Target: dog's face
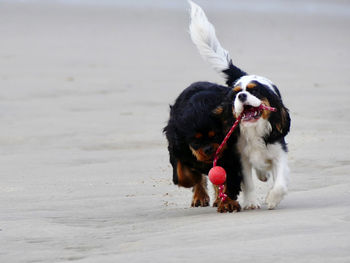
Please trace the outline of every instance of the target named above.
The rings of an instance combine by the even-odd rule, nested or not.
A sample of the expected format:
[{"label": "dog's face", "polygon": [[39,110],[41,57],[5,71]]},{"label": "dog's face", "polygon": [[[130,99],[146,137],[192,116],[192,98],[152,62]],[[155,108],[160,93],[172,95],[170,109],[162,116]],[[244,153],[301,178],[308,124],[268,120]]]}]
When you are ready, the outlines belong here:
[{"label": "dog's face", "polygon": [[197,161],[207,163],[212,163],[215,153],[221,142],[224,137],[224,132],[222,127],[222,123],[219,115],[213,113],[212,108],[202,104],[195,104],[196,107],[192,107],[187,111],[177,119],[178,129],[178,134],[181,135],[183,143],[185,144],[184,147],[188,147]]},{"label": "dog's face", "polygon": [[[284,135],[289,132],[290,120],[288,110],[283,104],[280,93],[276,86],[272,82],[265,78],[252,75],[244,76],[237,80],[233,88],[231,96],[233,114],[236,118],[240,115],[242,115],[241,124],[244,127],[256,126],[260,122],[268,121],[271,125],[271,128],[276,130]],[[258,108],[262,104],[267,106],[271,106],[277,109],[277,112],[272,112]]]},{"label": "dog's face", "polygon": [[195,130],[188,134],[188,136],[186,139],[190,149],[197,160],[201,162],[210,163],[213,161],[215,153],[219,146],[223,137],[222,132],[222,128],[220,131],[218,126],[219,124],[215,125],[214,122],[208,122],[213,124],[204,128]]}]

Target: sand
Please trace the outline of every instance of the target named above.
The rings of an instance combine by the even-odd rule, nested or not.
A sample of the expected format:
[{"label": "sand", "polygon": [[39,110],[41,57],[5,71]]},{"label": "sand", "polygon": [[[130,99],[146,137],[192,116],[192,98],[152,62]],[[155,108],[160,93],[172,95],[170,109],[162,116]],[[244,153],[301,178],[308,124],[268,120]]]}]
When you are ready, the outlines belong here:
[{"label": "sand", "polygon": [[[107,1],[97,4],[93,1],[32,1],[0,1],[0,12],[0,262],[293,262],[350,262],[350,90],[350,33],[350,4],[345,1],[254,1],[242,3],[235,1],[198,1],[215,25],[222,44],[230,51],[235,63],[248,72],[266,76],[278,84],[292,117],[292,131],[287,137],[292,180],[289,194],[276,210],[268,210],[264,204],[260,210],[229,214],[218,214],[215,208],[190,208],[192,191],[173,186],[165,136],[161,135],[169,114],[169,106],[183,89],[194,81],[205,80],[223,83],[222,79],[200,58],[187,33],[188,16],[186,2],[162,1]],[[259,196],[262,201],[270,184],[259,185]]]}]

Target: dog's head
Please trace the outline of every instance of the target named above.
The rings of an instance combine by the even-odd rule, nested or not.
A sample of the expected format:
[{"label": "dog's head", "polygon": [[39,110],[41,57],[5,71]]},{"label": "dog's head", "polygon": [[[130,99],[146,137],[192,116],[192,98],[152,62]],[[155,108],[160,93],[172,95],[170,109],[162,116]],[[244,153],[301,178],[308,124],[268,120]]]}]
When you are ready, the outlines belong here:
[{"label": "dog's head", "polygon": [[202,129],[196,130],[195,134],[189,134],[189,137],[187,138],[188,144],[193,155],[196,157],[197,161],[208,163],[212,162],[215,154],[221,142],[222,134],[221,136],[222,131],[213,126],[213,127]]},{"label": "dog's head", "polygon": [[[230,97],[232,104],[232,110],[236,119],[240,115],[242,115],[241,124],[244,127],[256,126],[260,123],[268,121],[271,126],[271,133],[276,133],[275,136],[284,136],[289,132],[290,126],[290,117],[287,109],[283,104],[280,93],[276,86],[269,80],[263,77],[252,75],[248,75],[242,77],[236,81],[232,90]],[[264,104],[276,108],[277,112],[271,112],[267,110],[261,109],[260,104]]]},{"label": "dog's head", "polygon": [[182,110],[181,114],[177,114],[176,124],[178,132],[189,148],[196,159],[200,162],[209,163],[213,161],[215,153],[219,146],[225,135],[221,118],[221,112],[215,111],[216,107],[222,102],[223,97],[219,99],[218,95],[214,93],[209,97],[210,93],[204,92],[200,92],[192,97]]}]

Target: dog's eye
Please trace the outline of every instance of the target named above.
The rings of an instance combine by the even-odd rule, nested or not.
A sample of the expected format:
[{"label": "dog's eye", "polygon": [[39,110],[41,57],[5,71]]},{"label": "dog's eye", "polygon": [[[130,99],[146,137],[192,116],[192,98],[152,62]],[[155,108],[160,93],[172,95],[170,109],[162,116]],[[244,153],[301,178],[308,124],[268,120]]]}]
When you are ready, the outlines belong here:
[{"label": "dog's eye", "polygon": [[215,136],[215,132],[213,131],[209,131],[208,133],[208,137],[211,138]]},{"label": "dog's eye", "polygon": [[259,92],[255,89],[250,89],[249,92],[250,93],[255,96],[259,95]]}]

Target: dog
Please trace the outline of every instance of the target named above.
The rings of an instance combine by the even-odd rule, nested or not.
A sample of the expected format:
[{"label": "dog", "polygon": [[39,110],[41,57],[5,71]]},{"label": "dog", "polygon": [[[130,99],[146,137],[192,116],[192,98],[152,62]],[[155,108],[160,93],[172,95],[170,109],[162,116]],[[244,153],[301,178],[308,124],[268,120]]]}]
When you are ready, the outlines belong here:
[{"label": "dog", "polygon": [[[271,81],[264,77],[254,75],[250,75],[233,65],[232,60],[227,50],[222,47],[216,36],[214,27],[208,20],[203,10],[196,4],[189,0],[191,8],[190,34],[193,41],[202,57],[210,63],[214,69],[226,77],[226,84],[231,87],[226,102],[222,104],[223,112],[229,112],[231,113],[223,118],[226,119],[242,117],[239,127],[239,136],[237,141],[237,145],[240,155],[243,173],[242,191],[244,200],[243,205],[243,209],[253,209],[260,208],[260,204],[258,201],[252,176],[254,171],[258,178],[262,181],[266,181],[271,177],[273,181],[273,185],[266,197],[266,202],[269,209],[274,209],[281,201],[288,191],[289,176],[289,170],[287,160],[287,145],[285,138],[290,129],[291,121],[288,109],[284,106],[280,92],[275,84]],[[262,104],[273,107],[278,110],[276,112],[260,109]]]},{"label": "dog", "polygon": [[[191,204],[192,207],[204,207],[209,205],[209,197],[207,191],[207,174],[212,166],[215,153],[226,134],[222,117],[224,109],[220,106],[230,93],[230,88],[216,84],[207,82],[196,82],[191,85],[182,92],[175,101],[174,105],[170,106],[170,117],[166,127],[163,130],[167,138],[170,160],[173,170],[173,181],[176,185],[188,188],[193,188],[193,196]],[[218,189],[215,188],[216,195],[213,206],[217,206],[217,212],[227,212],[240,211],[241,208],[237,200],[240,189],[242,178],[240,161],[237,148],[237,132],[231,136],[222,152],[218,161],[218,165],[222,166],[226,170],[227,178],[224,189],[224,192],[229,196],[224,202],[218,197]]]}]

